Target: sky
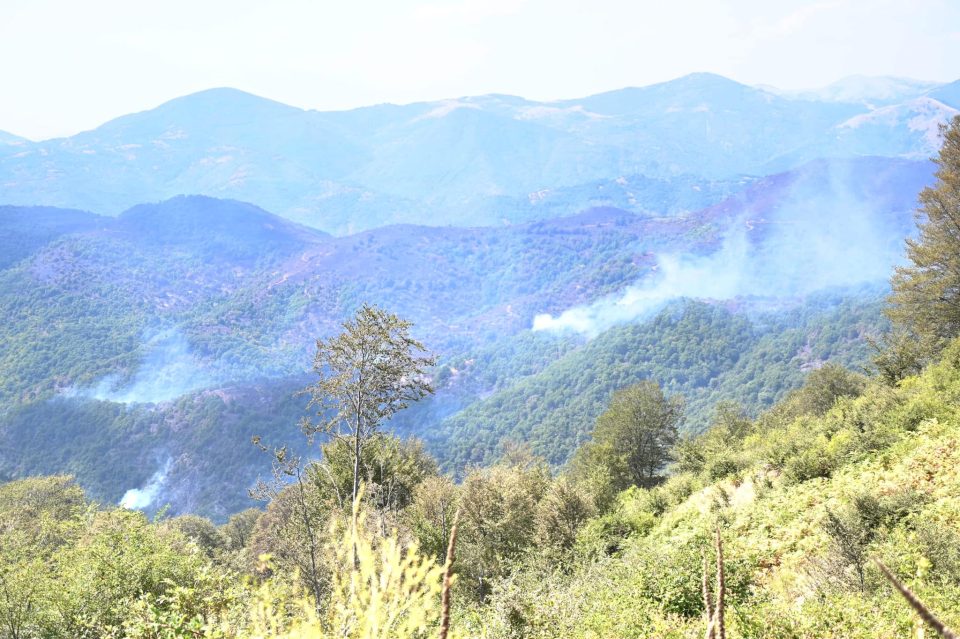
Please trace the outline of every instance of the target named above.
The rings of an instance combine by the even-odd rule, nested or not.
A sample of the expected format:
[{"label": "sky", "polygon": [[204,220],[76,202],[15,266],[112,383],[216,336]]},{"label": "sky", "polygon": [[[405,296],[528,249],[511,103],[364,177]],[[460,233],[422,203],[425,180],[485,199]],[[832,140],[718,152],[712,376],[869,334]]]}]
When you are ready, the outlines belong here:
[{"label": "sky", "polygon": [[960,0],[445,0],[179,0],[1,0],[0,13],[0,129],[35,140],[75,134],[123,114],[152,108],[169,99],[211,87],[230,86],[303,108],[333,110],[386,102],[401,103],[491,93],[506,93],[539,100],[572,98],[629,86],[642,86],[701,71],[717,73],[741,82],[795,89],[821,87],[848,75],[888,75],[938,81],[960,79]]}]

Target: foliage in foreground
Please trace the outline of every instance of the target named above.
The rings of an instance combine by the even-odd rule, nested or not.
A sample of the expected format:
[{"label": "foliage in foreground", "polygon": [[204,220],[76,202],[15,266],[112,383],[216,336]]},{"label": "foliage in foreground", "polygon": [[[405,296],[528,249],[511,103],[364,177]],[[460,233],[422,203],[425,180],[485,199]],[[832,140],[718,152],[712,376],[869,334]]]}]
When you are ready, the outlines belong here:
[{"label": "foliage in foreground", "polygon": [[[472,471],[460,487],[418,463],[388,467],[376,461],[381,450],[415,459],[424,453],[386,439],[370,448],[369,496],[354,525],[324,482],[333,477],[346,495],[353,480],[348,457],[328,459],[330,473],[310,471],[305,494],[318,508],[312,514],[326,531],[317,541],[324,570],[319,605],[308,595],[291,546],[301,543],[289,491],[280,494],[263,514],[245,512],[218,528],[199,518],[146,520],[140,513],[96,507],[67,477],[34,478],[0,486],[0,637],[414,637],[435,635],[439,626],[443,555],[456,510],[461,510],[457,581],[453,590],[453,629],[462,636],[517,637],[703,637],[702,563],[714,564],[714,529],[720,527],[725,559],[725,620],[727,637],[907,637],[922,623],[888,583],[871,559],[879,559],[950,628],[960,625],[960,341],[944,351],[940,362],[894,385],[828,367],[811,376],[806,386],[754,421],[727,405],[718,412],[714,428],[677,446],[673,474],[659,486],[624,490],[605,508],[589,483],[572,476],[551,477],[545,465],[518,449],[502,465]],[[355,570],[352,557],[355,542],[361,562]]]},{"label": "foliage in foreground", "polygon": [[[230,569],[222,560],[216,561],[173,520],[149,522],[141,514],[120,509],[100,510],[85,502],[81,491],[65,476],[25,480],[5,485],[0,492],[3,525],[0,534],[0,636],[12,638],[125,637],[132,639],[171,639],[176,637],[241,638],[368,638],[419,637],[439,626],[443,565],[396,534],[383,538],[368,523],[358,501],[351,515],[331,518],[329,541],[323,548],[323,559],[331,573],[321,602],[309,598],[294,574],[279,572],[260,580]],[[261,575],[276,568],[267,554],[256,562]]]}]

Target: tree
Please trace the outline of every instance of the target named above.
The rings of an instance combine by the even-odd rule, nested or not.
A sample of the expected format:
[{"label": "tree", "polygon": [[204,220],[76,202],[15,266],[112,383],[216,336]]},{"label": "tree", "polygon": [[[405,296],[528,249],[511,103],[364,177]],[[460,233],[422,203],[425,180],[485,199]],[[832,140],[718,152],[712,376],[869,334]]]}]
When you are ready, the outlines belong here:
[{"label": "tree", "polygon": [[658,473],[671,458],[671,451],[677,440],[678,434],[677,428],[682,418],[683,410],[682,398],[678,396],[667,398],[656,381],[645,380],[639,383],[617,391],[613,396],[607,410],[598,417],[591,441],[580,448],[573,467],[580,467],[580,473],[589,474],[583,467],[599,464],[604,465],[613,488],[619,491],[631,485],[650,486],[656,483]]},{"label": "tree", "polygon": [[53,556],[73,541],[79,531],[78,522],[88,507],[84,493],[68,475],[22,479],[0,485],[0,636],[15,639],[38,636],[50,612],[49,608],[50,594],[56,591],[56,577]]},{"label": "tree", "polygon": [[917,335],[900,326],[895,330],[889,331],[879,339],[867,338],[867,343],[873,351],[872,362],[875,371],[883,381],[889,385],[894,386],[907,377],[919,374],[925,365],[925,359],[932,349],[918,342]]},{"label": "tree", "polygon": [[[297,539],[289,556],[295,561],[303,559],[299,567],[301,575],[314,597],[315,604],[319,607],[325,582],[325,574],[319,562],[320,536],[322,529],[321,522],[325,520],[327,500],[317,496],[319,482],[311,481],[311,477],[316,471],[318,464],[305,464],[300,456],[291,454],[286,446],[271,450],[262,444],[259,436],[253,436],[253,444],[265,452],[272,452],[272,483],[260,479],[249,493],[252,498],[269,502],[266,515],[258,520],[258,530],[280,529],[288,527],[296,533],[283,535],[283,540]],[[276,540],[278,536],[265,535],[269,543]],[[304,546],[307,550],[306,557],[301,557],[300,551]],[[258,537],[257,542],[264,538]]]},{"label": "tree", "polygon": [[866,386],[866,380],[862,375],[849,371],[840,365],[829,363],[809,373],[802,387],[790,395],[790,399],[799,414],[809,414],[821,416],[827,413],[841,397],[856,397],[862,394]]},{"label": "tree", "polygon": [[449,540],[449,536],[459,504],[459,489],[449,476],[443,475],[433,475],[427,477],[416,486],[413,501],[404,513],[409,525],[423,552],[439,561],[443,559],[446,553]]},{"label": "tree", "polygon": [[919,339],[940,342],[960,335],[960,116],[956,116],[949,125],[942,126],[943,145],[934,161],[938,166],[936,184],[922,190],[918,199],[922,207],[916,213],[919,235],[917,239],[907,239],[907,255],[911,263],[897,268],[892,280],[891,307],[887,313],[895,324],[915,334]]},{"label": "tree", "polygon": [[673,470],[680,473],[688,472],[695,474],[705,472],[710,479],[715,481],[735,472],[742,467],[737,458],[743,440],[751,431],[753,424],[746,414],[742,406],[734,402],[722,401],[716,405],[711,425],[706,431],[696,435],[681,437],[673,451],[674,462]]},{"label": "tree", "polygon": [[121,509],[94,511],[81,520],[81,533],[74,542],[58,550],[51,562],[56,571],[55,589],[51,592],[49,630],[37,634],[44,637],[121,637],[121,629],[127,616],[129,603],[145,596],[162,597],[181,587],[193,587],[199,575],[212,566],[206,556],[199,552],[192,552],[184,543],[181,535],[165,527],[152,525],[142,513]]},{"label": "tree", "polygon": [[[274,463],[275,479],[273,483],[259,482],[252,496],[269,502],[265,512],[257,520],[249,536],[248,545],[252,559],[268,553],[276,562],[279,569],[298,574],[300,579],[312,596],[319,611],[329,584],[329,567],[322,562],[322,549],[329,531],[326,524],[335,504],[323,491],[324,483],[316,479],[316,463],[302,467],[299,459],[294,459],[284,468],[283,461]],[[278,468],[295,481],[287,483],[278,481]]]},{"label": "tree", "polygon": [[435,363],[434,358],[426,354],[424,346],[409,335],[410,323],[375,306],[364,304],[352,319],[343,324],[344,332],[328,341],[318,339],[313,369],[319,377],[318,381],[303,390],[310,395],[309,407],[317,409],[317,423],[305,417],[301,422],[302,429],[309,438],[321,433],[329,435],[337,443],[350,448],[353,462],[352,498],[356,500],[359,490],[363,447],[378,431],[382,423],[407,406],[433,392],[426,370]]},{"label": "tree", "polygon": [[[400,512],[410,504],[414,497],[414,491],[424,479],[436,475],[438,470],[436,461],[427,453],[420,441],[414,438],[403,439],[391,434],[377,433],[368,440],[362,450],[361,467],[364,484],[364,500],[375,509],[382,536],[386,537],[390,527],[395,524]],[[316,468],[313,474],[315,481],[326,482],[325,488],[333,491],[342,506],[346,506],[344,496],[350,494],[353,483],[353,467],[352,450],[333,441],[322,446],[323,460],[315,463]]]},{"label": "tree", "polygon": [[555,558],[573,548],[578,531],[587,520],[597,514],[593,501],[588,493],[573,481],[566,477],[561,477],[552,481],[546,493],[538,504],[537,515],[537,540],[541,548],[552,550]]},{"label": "tree", "polygon": [[227,522],[220,527],[220,531],[226,541],[227,549],[234,552],[238,552],[244,549],[247,545],[259,519],[264,513],[260,510],[253,507],[231,515]]},{"label": "tree", "polygon": [[494,580],[509,573],[521,557],[528,553],[536,540],[538,505],[550,485],[549,469],[543,461],[517,449],[511,449],[508,458],[495,466],[471,470],[464,479],[459,493],[460,525],[457,550],[463,577],[479,600],[484,600],[490,593]]},{"label": "tree", "polygon": [[227,541],[222,533],[209,519],[193,514],[186,514],[164,521],[165,528],[176,531],[192,542],[209,557],[213,558],[226,547]]}]

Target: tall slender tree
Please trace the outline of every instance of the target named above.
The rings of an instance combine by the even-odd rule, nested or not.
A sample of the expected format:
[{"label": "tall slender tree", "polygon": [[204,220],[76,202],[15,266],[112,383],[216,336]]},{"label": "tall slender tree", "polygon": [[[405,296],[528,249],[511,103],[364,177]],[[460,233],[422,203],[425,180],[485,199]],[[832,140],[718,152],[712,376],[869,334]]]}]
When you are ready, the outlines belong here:
[{"label": "tall slender tree", "polygon": [[304,418],[301,422],[302,431],[311,439],[318,434],[327,434],[336,442],[349,448],[353,461],[352,498],[356,501],[359,490],[363,447],[394,414],[434,391],[427,371],[435,362],[423,345],[410,336],[411,323],[375,306],[364,304],[350,321],[343,323],[343,333],[328,340],[318,339],[314,365],[318,380],[303,390],[310,398],[309,406],[316,411],[316,419]]}]

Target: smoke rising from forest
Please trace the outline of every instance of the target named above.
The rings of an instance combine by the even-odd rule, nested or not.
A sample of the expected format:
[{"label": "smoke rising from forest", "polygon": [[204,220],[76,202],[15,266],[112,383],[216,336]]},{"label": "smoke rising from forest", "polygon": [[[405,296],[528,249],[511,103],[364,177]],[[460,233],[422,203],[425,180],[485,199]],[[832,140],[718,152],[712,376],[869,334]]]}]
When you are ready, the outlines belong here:
[{"label": "smoke rising from forest", "polygon": [[188,341],[180,331],[174,328],[145,335],[143,339],[146,354],[132,381],[124,383],[115,375],[107,376],[89,391],[89,396],[95,399],[123,403],[157,403],[172,400],[188,392],[216,384],[214,376],[192,352]]},{"label": "smoke rising from forest", "polygon": [[740,297],[796,298],[829,288],[854,286],[888,280],[894,266],[904,260],[904,239],[913,229],[913,211],[909,203],[872,199],[868,189],[856,186],[855,178],[838,166],[830,166],[826,178],[802,174],[789,188],[788,194],[773,205],[749,202],[719,224],[725,224],[718,249],[706,255],[684,253],[659,255],[654,271],[618,295],[564,311],[558,315],[540,314],[533,319],[533,331],[573,331],[592,337],[617,324],[640,320],[670,300],[682,297],[724,301]]},{"label": "smoke rising from forest", "polygon": [[130,509],[144,509],[150,507],[156,500],[164,486],[173,461],[168,459],[165,463],[162,468],[155,473],[142,488],[134,488],[126,491],[119,502],[120,506]]}]

